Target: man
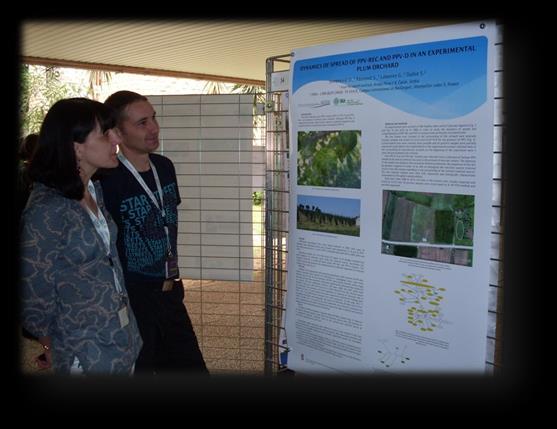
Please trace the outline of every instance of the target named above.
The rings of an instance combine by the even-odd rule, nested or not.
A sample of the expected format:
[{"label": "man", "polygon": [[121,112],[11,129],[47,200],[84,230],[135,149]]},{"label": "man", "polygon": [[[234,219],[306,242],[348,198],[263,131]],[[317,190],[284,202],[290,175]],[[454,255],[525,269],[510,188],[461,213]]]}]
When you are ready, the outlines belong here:
[{"label": "man", "polygon": [[177,207],[181,202],[174,165],[167,157],[152,153],[159,147],[159,128],[155,111],[145,96],[129,91],[118,91],[107,98],[105,104],[113,108],[117,115],[117,125],[122,137],[117,168],[107,172],[100,178],[107,208],[118,225],[118,250],[124,272],[125,282],[132,308],[135,314],[143,341],[143,346],[135,366],[136,373],[159,373],[163,371],[193,371],[208,373],[186,309],[183,303],[184,292],[182,283],[178,276],[177,257]]}]

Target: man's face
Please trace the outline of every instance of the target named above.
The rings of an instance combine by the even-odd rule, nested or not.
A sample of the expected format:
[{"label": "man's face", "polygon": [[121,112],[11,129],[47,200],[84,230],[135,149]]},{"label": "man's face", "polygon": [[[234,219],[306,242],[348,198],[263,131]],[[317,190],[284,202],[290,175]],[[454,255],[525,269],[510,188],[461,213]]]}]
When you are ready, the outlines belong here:
[{"label": "man's face", "polygon": [[150,153],[157,149],[159,145],[159,132],[160,128],[156,118],[156,113],[151,104],[147,101],[136,101],[127,106],[125,110],[125,119],[119,125],[122,135],[123,140],[121,144],[128,149],[141,153]]}]

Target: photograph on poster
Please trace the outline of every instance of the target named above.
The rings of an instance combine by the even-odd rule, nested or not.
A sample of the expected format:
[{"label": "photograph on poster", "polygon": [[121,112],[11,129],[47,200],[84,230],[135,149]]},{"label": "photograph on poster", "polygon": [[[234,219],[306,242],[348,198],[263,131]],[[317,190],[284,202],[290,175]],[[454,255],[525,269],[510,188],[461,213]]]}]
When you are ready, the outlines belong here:
[{"label": "photograph on poster", "polygon": [[394,255],[435,261],[459,265],[472,266],[474,221],[474,195],[464,195],[383,190],[382,253]]},{"label": "photograph on poster", "polygon": [[342,131],[310,131],[298,132],[297,175],[297,184],[303,186],[337,187],[361,189],[361,130],[344,130]]},{"label": "photograph on poster", "polygon": [[312,231],[353,236],[360,237],[360,200],[356,199],[302,195],[297,195],[297,228]]}]

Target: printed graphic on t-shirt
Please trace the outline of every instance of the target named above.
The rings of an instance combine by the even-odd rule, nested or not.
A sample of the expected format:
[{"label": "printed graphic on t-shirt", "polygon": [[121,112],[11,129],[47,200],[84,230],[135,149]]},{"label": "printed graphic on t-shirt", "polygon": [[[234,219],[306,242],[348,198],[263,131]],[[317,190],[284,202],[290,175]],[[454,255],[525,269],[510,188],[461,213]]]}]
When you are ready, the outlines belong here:
[{"label": "printed graphic on t-shirt", "polygon": [[[164,264],[167,253],[167,239],[164,229],[164,223],[160,212],[154,205],[150,198],[144,194],[140,194],[124,199],[120,205],[120,212],[123,222],[123,230],[119,232],[123,235],[124,247],[126,255],[128,271],[155,277],[161,277],[165,276]],[[176,228],[177,220],[176,202],[177,198],[175,182],[162,187],[166,209],[167,223],[169,227],[172,241],[173,232]],[[160,203],[159,192],[154,192],[155,196]]]}]

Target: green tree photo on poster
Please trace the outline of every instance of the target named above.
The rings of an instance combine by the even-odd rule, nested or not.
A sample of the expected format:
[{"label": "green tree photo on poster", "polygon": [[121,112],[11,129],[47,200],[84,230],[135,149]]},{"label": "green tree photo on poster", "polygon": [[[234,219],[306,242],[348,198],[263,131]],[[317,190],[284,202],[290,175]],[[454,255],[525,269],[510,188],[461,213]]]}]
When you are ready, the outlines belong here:
[{"label": "green tree photo on poster", "polygon": [[338,187],[361,189],[361,130],[349,130],[347,131],[311,131],[298,133],[298,156],[297,161],[298,185]]}]

